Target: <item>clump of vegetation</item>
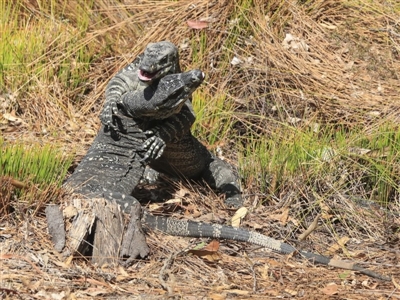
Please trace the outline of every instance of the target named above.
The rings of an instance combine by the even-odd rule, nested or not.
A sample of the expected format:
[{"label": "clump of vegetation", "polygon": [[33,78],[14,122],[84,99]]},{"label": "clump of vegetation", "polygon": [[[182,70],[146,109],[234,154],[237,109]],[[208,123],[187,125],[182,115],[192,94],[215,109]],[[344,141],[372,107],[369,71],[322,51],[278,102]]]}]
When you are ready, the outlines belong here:
[{"label": "clump of vegetation", "polygon": [[[389,146],[391,155],[380,160],[364,154],[356,159],[348,148],[369,148],[373,154],[383,147],[365,143],[385,144],[382,140],[371,139],[371,132],[380,139],[396,134],[396,111],[400,86],[397,71],[399,67],[396,16],[400,8],[395,0],[382,3],[363,3],[364,11],[359,11],[359,2],[303,1],[290,3],[279,1],[221,1],[210,4],[206,1],[161,1],[156,7],[149,1],[126,5],[116,0],[113,5],[103,1],[37,2],[18,0],[0,2],[4,17],[1,21],[2,38],[0,42],[1,92],[13,94],[17,104],[2,109],[18,111],[32,126],[46,132],[55,133],[61,140],[74,142],[73,136],[78,132],[79,140],[88,143],[96,131],[97,115],[102,104],[104,87],[111,76],[135,57],[149,41],[170,40],[179,46],[183,69],[200,68],[207,74],[206,82],[194,96],[193,103],[198,117],[192,131],[213,150],[218,146],[225,148],[228,159],[238,160],[246,194],[262,194],[261,201],[285,191],[294,178],[309,178],[303,183],[313,185],[313,178],[320,178],[321,173],[340,173],[330,162],[320,158],[326,153],[335,153],[331,160],[337,159],[353,174],[359,174],[363,179],[365,196],[388,203],[397,195],[396,169],[384,160],[394,162],[397,158],[395,142]],[[391,29],[383,30],[387,24],[392,24]]]},{"label": "clump of vegetation", "polygon": [[[3,196],[1,200],[1,211],[10,205],[13,196],[31,205],[33,204],[35,209],[39,207],[44,203],[52,201],[56,201],[59,194],[59,189],[73,160],[73,155],[63,153],[60,149],[48,144],[43,145],[35,144],[27,146],[21,143],[10,143],[0,139],[0,181],[3,183],[0,187]],[[13,189],[14,193],[5,190]]]},{"label": "clump of vegetation", "polygon": [[[229,160],[237,160],[246,194],[259,194],[262,202],[287,190],[294,178],[308,179],[303,183],[314,187],[313,178],[321,178],[321,174],[338,174],[344,164],[349,173],[361,176],[363,184],[363,197],[388,203],[397,196],[396,170],[387,161],[395,162],[397,158],[396,138],[389,147],[391,156],[380,160],[364,154],[356,159],[350,148],[365,148],[375,153],[385,137],[396,135],[396,116],[392,113],[398,105],[398,91],[400,87],[397,70],[400,64],[397,58],[399,43],[396,34],[396,13],[400,9],[396,1],[363,4],[365,11],[361,12],[354,2],[304,1],[289,3],[278,1],[221,1],[217,3],[182,1],[162,1],[156,6],[147,1],[126,5],[116,1],[114,6],[102,1],[38,2],[20,0],[16,2],[2,1],[1,6],[5,16],[1,21],[2,38],[0,42],[1,92],[13,94],[17,103],[2,110],[16,110],[35,128],[52,133],[64,141],[76,141],[72,136],[79,132],[79,141],[89,143],[97,129],[98,120],[97,115],[102,104],[104,87],[111,76],[135,57],[149,41],[170,40],[179,46],[183,69],[200,68],[207,74],[206,82],[194,96],[193,103],[197,116],[193,129],[194,134],[213,150],[220,146]],[[327,161],[321,159],[327,153],[336,153]],[[384,30],[387,21],[393,25],[392,29]],[[341,161],[332,165],[331,160]]]},{"label": "clump of vegetation", "polygon": [[[248,143],[241,152],[240,165],[247,182],[250,182],[269,195],[275,195],[285,190],[289,182],[297,178],[305,178],[305,183],[317,188],[315,183],[325,180],[338,189],[346,189],[354,183],[360,188],[362,183],[362,190],[354,191],[352,197],[370,201],[373,200],[381,204],[386,205],[399,197],[399,183],[395,180],[399,175],[399,170],[396,166],[400,161],[400,134],[394,124],[386,124],[372,129],[364,128],[350,130],[327,126],[322,129],[312,128],[281,127],[269,137],[255,138]],[[357,193],[362,191],[362,195]]]},{"label": "clump of vegetation", "polygon": [[[0,0],[0,128],[2,132],[0,174],[30,183],[37,190],[44,190],[50,183],[58,187],[71,161],[71,157],[63,159],[58,149],[47,146],[25,146],[41,136],[41,140],[58,141],[65,148],[81,155],[91,142],[99,126],[98,114],[104,101],[104,89],[111,76],[135,58],[150,41],[168,40],[179,46],[182,69],[201,68],[206,74],[206,80],[192,98],[197,117],[192,132],[213,151],[220,147],[224,157],[235,165],[240,173],[247,206],[262,212],[275,207],[287,207],[292,221],[281,226],[274,236],[295,238],[320,214],[322,226],[309,238],[324,244],[328,240],[337,241],[341,235],[388,240],[399,231],[395,225],[385,227],[385,218],[377,218],[355,208],[377,204],[387,212],[398,209],[399,189],[399,138],[398,123],[400,80],[400,2],[396,0],[382,1],[288,1],[274,0],[206,1],[202,0],[158,1],[87,1],[83,0],[57,1]],[[37,197],[30,192],[16,192],[18,197],[31,202]],[[5,114],[19,116],[25,125],[17,127]],[[23,140],[23,144],[13,144],[17,137]]]}]

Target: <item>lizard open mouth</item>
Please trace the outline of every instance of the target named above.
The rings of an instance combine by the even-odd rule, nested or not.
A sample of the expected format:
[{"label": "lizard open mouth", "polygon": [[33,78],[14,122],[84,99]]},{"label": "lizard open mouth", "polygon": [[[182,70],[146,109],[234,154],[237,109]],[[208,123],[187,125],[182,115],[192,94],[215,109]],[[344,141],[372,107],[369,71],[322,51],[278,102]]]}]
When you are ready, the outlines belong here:
[{"label": "lizard open mouth", "polygon": [[156,77],[156,75],[160,72],[158,71],[152,73],[141,70],[138,71],[138,76],[141,81],[150,81]]}]

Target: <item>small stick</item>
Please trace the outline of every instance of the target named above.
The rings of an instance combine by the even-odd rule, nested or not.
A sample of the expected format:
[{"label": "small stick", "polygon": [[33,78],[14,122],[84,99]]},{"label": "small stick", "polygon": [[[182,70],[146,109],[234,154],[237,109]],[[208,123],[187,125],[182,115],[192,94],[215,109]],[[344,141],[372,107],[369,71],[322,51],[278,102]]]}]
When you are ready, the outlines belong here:
[{"label": "small stick", "polygon": [[0,177],[0,179],[9,181],[14,187],[22,189],[22,188],[26,188],[27,186],[28,185],[23,182],[8,176],[4,176],[6,177]]},{"label": "small stick", "polygon": [[172,266],[172,261],[180,254],[185,251],[178,251],[180,252],[172,253],[171,254],[164,263],[162,268],[161,269],[158,277],[161,285],[162,285],[163,289],[165,289],[168,293],[169,297],[173,295],[173,290],[171,286],[164,280],[164,277],[166,272],[167,266],[168,268],[171,264]]},{"label": "small stick", "polygon": [[322,215],[318,214],[308,228],[300,235],[299,234],[298,240],[301,241],[307,238],[307,236],[317,228],[319,218]]}]

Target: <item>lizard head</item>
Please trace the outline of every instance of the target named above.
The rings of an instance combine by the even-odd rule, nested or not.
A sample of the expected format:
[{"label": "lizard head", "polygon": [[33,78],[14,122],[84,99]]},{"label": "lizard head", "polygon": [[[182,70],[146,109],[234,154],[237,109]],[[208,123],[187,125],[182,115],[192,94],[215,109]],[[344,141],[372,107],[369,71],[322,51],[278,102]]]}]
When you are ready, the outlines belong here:
[{"label": "lizard head", "polygon": [[179,112],[185,103],[190,98],[192,94],[196,89],[203,81],[206,75],[201,71],[197,69],[177,74],[173,74],[167,75],[161,79],[157,87],[157,92],[168,96],[166,97],[162,97],[163,101],[159,103],[154,103],[154,111],[156,115],[153,115],[153,118],[161,119],[166,118],[170,116]]},{"label": "lizard head", "polygon": [[177,47],[173,43],[166,41],[162,41],[155,43],[149,43],[145,50],[142,58],[139,65],[138,78],[143,82],[147,82],[149,83],[164,76],[169,73],[174,73],[180,71],[175,69],[179,60]]}]

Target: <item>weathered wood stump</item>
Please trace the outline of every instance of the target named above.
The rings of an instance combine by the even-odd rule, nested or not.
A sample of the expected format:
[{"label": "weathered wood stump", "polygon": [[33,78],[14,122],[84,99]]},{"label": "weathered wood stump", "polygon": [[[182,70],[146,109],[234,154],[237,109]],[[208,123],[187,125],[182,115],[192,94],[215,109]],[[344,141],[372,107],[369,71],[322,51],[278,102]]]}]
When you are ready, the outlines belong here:
[{"label": "weathered wood stump", "polygon": [[[141,208],[139,203],[136,203],[131,207],[130,214],[124,214],[117,203],[108,201],[102,198],[89,199],[75,198],[62,207],[58,205],[49,205],[46,209],[46,214],[49,232],[52,238],[56,251],[63,252],[64,256],[75,255],[90,256],[92,262],[99,265],[110,264],[114,265],[121,263],[128,265],[139,256],[143,258],[148,255],[149,251],[141,225]],[[127,259],[123,263],[122,259]]]}]

